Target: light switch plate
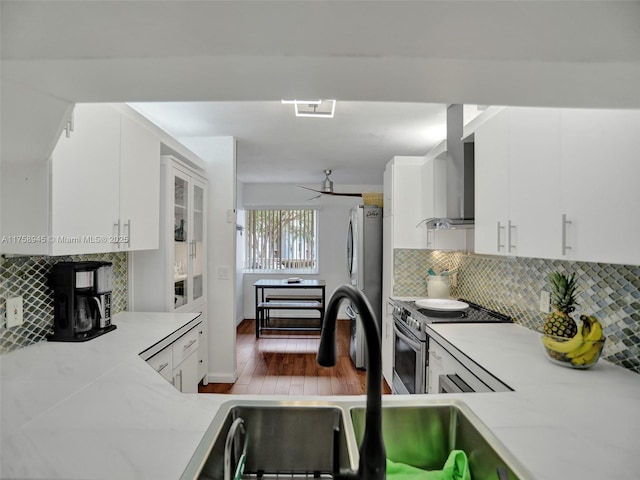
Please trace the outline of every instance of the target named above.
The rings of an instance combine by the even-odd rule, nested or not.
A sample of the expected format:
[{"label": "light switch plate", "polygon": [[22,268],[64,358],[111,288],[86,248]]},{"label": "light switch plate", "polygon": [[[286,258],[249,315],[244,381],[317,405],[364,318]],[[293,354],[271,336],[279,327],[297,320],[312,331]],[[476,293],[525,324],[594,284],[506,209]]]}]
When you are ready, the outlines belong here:
[{"label": "light switch plate", "polygon": [[218,268],[218,279],[223,280],[228,280],[230,277],[230,267],[226,266],[222,266]]},{"label": "light switch plate", "polygon": [[540,312],[545,313],[549,313],[550,309],[550,293],[546,291],[542,291],[540,295],[540,301],[539,308]]},{"label": "light switch plate", "polygon": [[7,328],[9,328],[21,325],[23,322],[23,301],[22,297],[13,297],[7,299],[6,304],[6,324]]}]

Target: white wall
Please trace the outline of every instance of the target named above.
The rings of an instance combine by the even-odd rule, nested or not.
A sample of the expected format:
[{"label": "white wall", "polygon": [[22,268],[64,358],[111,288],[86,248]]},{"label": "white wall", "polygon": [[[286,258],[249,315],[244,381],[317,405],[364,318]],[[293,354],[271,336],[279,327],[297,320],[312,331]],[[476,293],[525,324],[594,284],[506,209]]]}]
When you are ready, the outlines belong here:
[{"label": "white wall", "polygon": [[[319,230],[318,247],[319,271],[318,275],[295,275],[307,278],[325,279],[327,299],[338,286],[349,282],[346,261],[346,242],[349,212],[352,207],[362,203],[362,197],[344,197],[324,195],[320,198],[311,201],[307,200],[317,194],[290,184],[244,184],[243,206],[294,206],[303,207],[318,206],[318,226]],[[291,274],[243,274],[244,303],[243,308],[243,318],[255,318],[255,291],[253,285],[259,278],[270,278],[287,277]],[[382,192],[382,185],[340,185],[333,188],[339,192]],[[319,185],[306,185],[317,189]],[[339,318],[347,318],[342,312]]]},{"label": "white wall", "polygon": [[236,199],[236,140],[232,137],[186,137],[179,140],[203,159],[208,180],[208,280],[207,302],[208,306],[208,381],[232,383],[237,379],[236,350],[236,303],[232,299],[236,299],[236,223],[235,219]]},{"label": "white wall", "polygon": [[[243,275],[242,271],[244,262],[244,240],[246,236],[246,232],[236,230],[236,326],[243,320],[243,306],[244,300],[243,279]],[[244,188],[243,184],[237,184],[237,213],[236,224],[244,229],[245,223],[245,213],[242,209],[243,202]]]}]

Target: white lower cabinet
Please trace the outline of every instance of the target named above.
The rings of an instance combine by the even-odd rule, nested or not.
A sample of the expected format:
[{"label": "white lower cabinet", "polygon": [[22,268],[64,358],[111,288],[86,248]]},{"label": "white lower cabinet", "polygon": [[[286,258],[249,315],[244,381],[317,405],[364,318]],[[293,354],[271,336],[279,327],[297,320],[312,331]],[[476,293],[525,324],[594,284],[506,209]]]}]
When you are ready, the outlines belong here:
[{"label": "white lower cabinet", "polygon": [[203,320],[197,329],[199,338],[197,355],[198,369],[198,379],[203,381],[204,386],[208,384],[207,372],[208,360],[208,334],[207,327],[208,323],[207,318],[206,305],[205,303],[204,310],[201,315]]},{"label": "white lower cabinet", "polygon": [[193,328],[147,360],[149,364],[153,368],[169,382],[173,384],[180,391],[186,393],[197,393],[199,380],[199,349],[200,339],[204,333],[203,328],[203,323],[201,323]]},{"label": "white lower cabinet", "polygon": [[172,348],[168,347],[159,352],[155,355],[147,360],[148,364],[153,368],[164,378],[169,382],[173,383],[173,371]]},{"label": "white lower cabinet", "polygon": [[198,365],[197,354],[194,352],[183,360],[178,366],[173,368],[173,385],[179,390],[184,393],[198,393]]},{"label": "white lower cabinet", "polygon": [[[441,340],[436,341],[433,336],[429,340],[428,388],[427,392],[431,394],[438,393],[493,392],[511,391],[510,387],[495,377],[483,367],[472,360],[447,342]],[[446,346],[440,345],[440,341]]]}]

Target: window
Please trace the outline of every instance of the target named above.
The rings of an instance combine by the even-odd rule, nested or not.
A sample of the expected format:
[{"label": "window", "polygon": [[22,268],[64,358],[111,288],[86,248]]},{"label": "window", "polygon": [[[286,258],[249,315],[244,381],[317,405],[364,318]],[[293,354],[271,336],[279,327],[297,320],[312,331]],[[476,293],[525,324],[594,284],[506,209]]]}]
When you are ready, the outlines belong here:
[{"label": "window", "polygon": [[317,258],[317,210],[305,209],[269,209],[267,210],[248,210],[246,216],[246,234],[245,271],[256,272],[302,273],[317,273],[318,269]]}]

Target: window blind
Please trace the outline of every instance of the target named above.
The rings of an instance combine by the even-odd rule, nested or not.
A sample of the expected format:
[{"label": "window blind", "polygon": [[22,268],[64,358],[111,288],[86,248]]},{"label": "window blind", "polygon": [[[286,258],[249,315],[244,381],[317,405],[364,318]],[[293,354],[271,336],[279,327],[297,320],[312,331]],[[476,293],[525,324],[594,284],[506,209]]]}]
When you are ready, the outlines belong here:
[{"label": "window blind", "polygon": [[317,211],[312,209],[258,209],[246,211],[246,237],[245,270],[253,271],[291,273],[317,273]]}]

